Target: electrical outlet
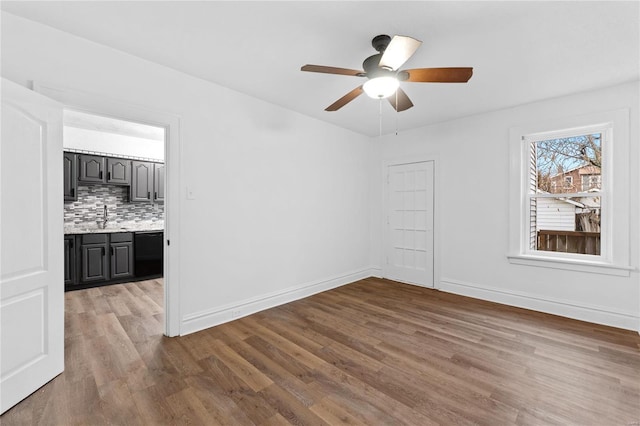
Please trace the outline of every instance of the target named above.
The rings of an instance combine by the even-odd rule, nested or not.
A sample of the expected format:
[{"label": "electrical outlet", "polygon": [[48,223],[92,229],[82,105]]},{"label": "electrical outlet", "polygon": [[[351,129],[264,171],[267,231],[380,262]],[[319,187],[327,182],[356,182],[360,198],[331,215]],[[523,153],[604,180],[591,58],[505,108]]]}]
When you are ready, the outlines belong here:
[{"label": "electrical outlet", "polygon": [[239,310],[235,310],[231,312],[231,317],[233,318],[237,318],[241,316],[241,311]]},{"label": "electrical outlet", "polygon": [[186,191],[186,198],[189,200],[195,200],[196,198],[196,190],[194,186],[187,186]]}]

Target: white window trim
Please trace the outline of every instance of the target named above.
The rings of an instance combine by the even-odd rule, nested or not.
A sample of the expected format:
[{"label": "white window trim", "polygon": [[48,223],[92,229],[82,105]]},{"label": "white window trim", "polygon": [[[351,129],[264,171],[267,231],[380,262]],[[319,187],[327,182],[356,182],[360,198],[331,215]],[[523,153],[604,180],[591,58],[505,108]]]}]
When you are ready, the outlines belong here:
[{"label": "white window trim", "polygon": [[[597,113],[574,117],[561,118],[543,123],[537,123],[511,128],[509,142],[510,146],[509,233],[509,250],[507,257],[511,263],[532,266],[613,275],[628,276],[634,268],[629,265],[629,198],[630,194],[629,177],[629,109]],[[603,179],[602,196],[602,207],[603,215],[601,245],[601,255],[597,256],[552,252],[534,251],[529,249],[528,244],[529,239],[528,194],[527,180],[524,171],[528,169],[529,143],[534,140],[572,136],[578,132],[603,132],[603,144],[603,173],[607,173]]]}]

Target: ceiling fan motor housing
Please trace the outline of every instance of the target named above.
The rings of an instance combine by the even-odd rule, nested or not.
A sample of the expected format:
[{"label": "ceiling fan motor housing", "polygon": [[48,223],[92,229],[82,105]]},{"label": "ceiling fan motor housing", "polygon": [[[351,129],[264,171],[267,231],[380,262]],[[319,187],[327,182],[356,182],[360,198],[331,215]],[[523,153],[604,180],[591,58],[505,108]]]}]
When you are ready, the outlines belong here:
[{"label": "ceiling fan motor housing", "polygon": [[378,53],[367,58],[363,63],[363,68],[366,74],[366,77],[370,79],[387,76],[395,76],[396,73],[393,70],[378,66],[383,53]]},{"label": "ceiling fan motor housing", "polygon": [[380,53],[368,57],[363,63],[363,67],[367,78],[371,79],[379,77],[395,76],[395,72],[391,69],[387,67],[383,67],[379,65],[381,59],[391,40],[391,36],[382,34],[384,35],[379,35],[373,38],[371,43],[374,49]]},{"label": "ceiling fan motor housing", "polygon": [[392,38],[388,35],[378,35],[372,39],[372,45],[374,49],[380,53],[383,53],[389,44]]}]

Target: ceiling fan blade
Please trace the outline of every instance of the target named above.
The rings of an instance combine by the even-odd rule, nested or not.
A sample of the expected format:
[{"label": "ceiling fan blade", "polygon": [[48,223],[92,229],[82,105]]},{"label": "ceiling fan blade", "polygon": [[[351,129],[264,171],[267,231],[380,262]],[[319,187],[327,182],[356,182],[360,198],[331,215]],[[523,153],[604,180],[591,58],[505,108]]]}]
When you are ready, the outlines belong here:
[{"label": "ceiling fan blade", "polygon": [[[392,95],[387,98],[390,103],[395,110],[399,112],[406,110],[414,106],[406,93],[400,88],[398,88],[395,94]],[[397,105],[396,103],[397,100]]]},{"label": "ceiling fan blade", "polygon": [[335,111],[339,109],[363,93],[363,89],[361,85],[348,93],[326,108],[325,111]]},{"label": "ceiling fan blade", "polygon": [[301,71],[324,73],[333,74],[355,76],[363,76],[366,74],[362,71],[356,70],[343,68],[326,66],[316,65],[310,65],[308,64],[301,67]]},{"label": "ceiling fan blade", "polygon": [[[473,73],[473,68],[469,67],[452,67],[450,68],[424,68],[404,70],[399,73],[399,76],[401,80],[412,82],[431,82],[454,83],[463,83],[468,81],[471,77]],[[408,77],[402,78],[404,73],[408,73]]]},{"label": "ceiling fan blade", "polygon": [[407,61],[415,52],[423,42],[407,36],[401,36],[395,35],[385,50],[378,65],[382,67],[387,67],[395,71]]}]

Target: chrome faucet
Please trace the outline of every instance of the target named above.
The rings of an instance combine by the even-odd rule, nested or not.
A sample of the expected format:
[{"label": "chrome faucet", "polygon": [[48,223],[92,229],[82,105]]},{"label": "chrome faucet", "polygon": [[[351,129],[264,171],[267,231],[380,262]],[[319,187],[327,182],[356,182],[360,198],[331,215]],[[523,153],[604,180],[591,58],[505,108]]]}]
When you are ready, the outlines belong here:
[{"label": "chrome faucet", "polygon": [[104,205],[103,220],[103,228],[106,228],[107,224],[109,220],[108,215],[107,205]]}]

